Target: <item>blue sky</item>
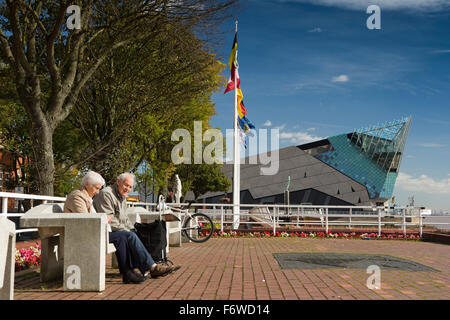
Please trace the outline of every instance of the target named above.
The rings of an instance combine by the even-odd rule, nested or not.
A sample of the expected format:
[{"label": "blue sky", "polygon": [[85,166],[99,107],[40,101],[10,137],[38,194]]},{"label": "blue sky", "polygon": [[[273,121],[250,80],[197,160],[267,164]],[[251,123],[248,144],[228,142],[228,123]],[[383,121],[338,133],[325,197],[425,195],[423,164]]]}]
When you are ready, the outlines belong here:
[{"label": "blue sky", "polygon": [[[409,196],[414,195],[416,204],[437,208],[450,208],[450,0],[381,0],[377,1],[355,0],[303,0],[291,1],[260,0],[244,1],[238,15],[238,56],[241,85],[249,119],[259,128],[280,128],[280,147],[297,145],[338,134],[350,132],[358,128],[412,115],[412,124],[394,193],[397,204],[405,205]],[[212,118],[211,124],[224,130],[233,128],[233,93],[218,93],[214,95],[217,115]],[[381,30],[369,30],[365,24],[369,16],[365,11],[370,4],[378,4],[381,9]],[[227,36],[218,54],[225,64],[228,60],[234,34],[234,24],[224,26]]]}]

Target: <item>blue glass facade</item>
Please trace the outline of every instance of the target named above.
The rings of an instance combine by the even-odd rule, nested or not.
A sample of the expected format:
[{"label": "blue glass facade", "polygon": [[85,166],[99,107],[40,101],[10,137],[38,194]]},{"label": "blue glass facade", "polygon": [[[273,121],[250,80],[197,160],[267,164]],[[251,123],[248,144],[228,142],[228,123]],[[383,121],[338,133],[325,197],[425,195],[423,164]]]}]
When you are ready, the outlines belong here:
[{"label": "blue glass facade", "polygon": [[318,154],[315,157],[353,179],[366,187],[371,199],[372,198],[390,198],[392,195],[393,189],[397,175],[397,173],[392,173],[388,174],[379,167],[373,164],[373,162],[360,152],[351,144],[347,134],[343,134],[328,138],[335,151]]},{"label": "blue glass facade", "polygon": [[398,175],[398,171],[410,124],[410,118],[408,119],[396,120],[386,125],[370,127],[368,131],[356,131],[351,134],[343,134],[327,138],[331,146],[331,151],[323,152],[313,155],[318,159],[358,182],[366,187],[371,199],[376,199],[378,198],[387,199],[392,197],[395,182]]}]

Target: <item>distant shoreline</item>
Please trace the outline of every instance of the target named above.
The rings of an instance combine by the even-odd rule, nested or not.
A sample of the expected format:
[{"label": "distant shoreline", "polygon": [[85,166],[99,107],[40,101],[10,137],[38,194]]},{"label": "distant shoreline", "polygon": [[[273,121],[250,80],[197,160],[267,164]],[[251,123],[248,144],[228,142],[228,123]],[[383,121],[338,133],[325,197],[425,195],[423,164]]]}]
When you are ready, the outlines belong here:
[{"label": "distant shoreline", "polygon": [[[426,227],[427,226],[432,226],[442,230],[450,230],[450,219],[450,215],[444,216],[441,215],[437,216],[429,215],[431,216],[424,216],[424,222],[427,223]],[[428,225],[428,223],[434,223],[432,222],[439,223],[449,223],[448,225],[436,225],[430,224]]]}]

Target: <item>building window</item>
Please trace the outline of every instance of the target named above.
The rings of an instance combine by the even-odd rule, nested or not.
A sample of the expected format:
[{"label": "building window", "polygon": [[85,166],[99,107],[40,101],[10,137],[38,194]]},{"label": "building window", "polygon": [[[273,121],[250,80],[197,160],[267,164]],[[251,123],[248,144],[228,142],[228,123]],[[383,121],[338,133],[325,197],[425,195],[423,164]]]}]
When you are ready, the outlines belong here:
[{"label": "building window", "polygon": [[317,141],[315,142],[309,143],[299,146],[298,147],[304,151],[312,156],[323,153],[327,152],[334,151],[333,147],[330,143],[328,139],[324,139],[324,140]]}]

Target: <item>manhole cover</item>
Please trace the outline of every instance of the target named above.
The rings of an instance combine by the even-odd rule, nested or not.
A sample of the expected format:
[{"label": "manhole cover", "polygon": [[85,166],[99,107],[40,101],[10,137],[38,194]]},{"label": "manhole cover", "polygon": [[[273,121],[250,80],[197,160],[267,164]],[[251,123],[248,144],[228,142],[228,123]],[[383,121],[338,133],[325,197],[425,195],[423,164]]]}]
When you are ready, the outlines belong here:
[{"label": "manhole cover", "polygon": [[335,268],[366,269],[371,265],[376,265],[383,269],[397,270],[414,271],[420,271],[439,272],[439,270],[411,261],[386,255],[355,254],[347,253],[274,253],[273,255],[282,269],[312,269]]}]

